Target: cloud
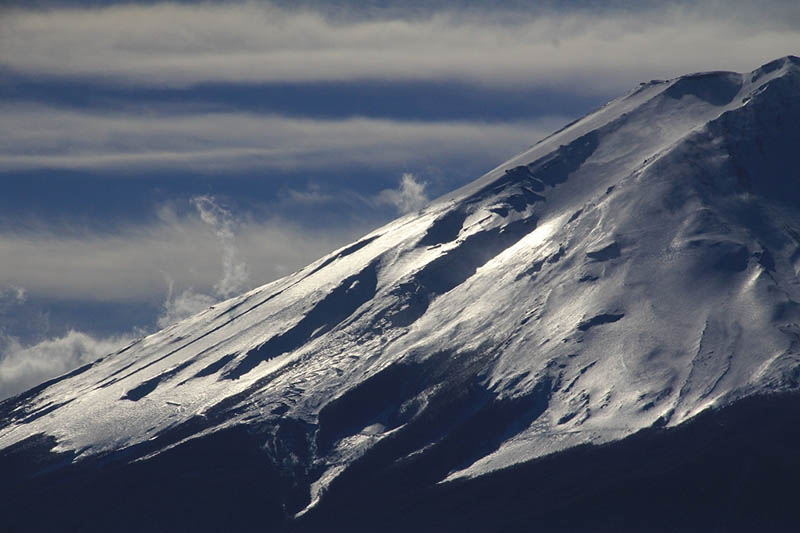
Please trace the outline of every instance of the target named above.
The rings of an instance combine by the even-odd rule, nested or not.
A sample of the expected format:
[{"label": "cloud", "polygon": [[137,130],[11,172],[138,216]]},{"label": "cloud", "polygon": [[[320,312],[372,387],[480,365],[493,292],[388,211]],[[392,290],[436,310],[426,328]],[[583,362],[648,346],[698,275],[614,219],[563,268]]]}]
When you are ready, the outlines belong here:
[{"label": "cloud", "polygon": [[213,295],[195,291],[192,287],[175,294],[174,281],[169,278],[169,289],[164,305],[164,312],[157,320],[157,325],[162,328],[202,311],[222,299],[230,297],[244,291],[247,287],[249,276],[249,270],[246,263],[240,259],[234,231],[235,221],[231,212],[220,205],[213,196],[205,195],[192,198],[191,203],[196,209],[202,221],[211,228],[221,249],[222,275],[213,287]]},{"label": "cloud", "polygon": [[289,189],[285,192],[291,202],[300,205],[311,206],[328,204],[338,200],[337,196],[330,192],[323,191],[319,184],[313,183],[303,190]]},{"label": "cloud", "polygon": [[560,85],[575,91],[623,90],[650,77],[669,77],[696,70],[720,69],[749,70],[771,59],[796,51],[800,32],[800,12],[795,2],[715,2],[692,3],[684,2],[643,9],[532,9],[519,6],[513,9],[466,9],[458,5],[405,15],[397,9],[362,17],[354,7],[324,12],[312,7],[292,9],[251,2],[211,4],[128,4],[99,8],[59,8],[47,10],[6,9],[0,23],[0,67],[33,75],[89,77],[116,83],[153,86],[185,86],[206,82],[299,82],[368,79],[393,80],[462,80],[491,85]]},{"label": "cloud", "polygon": [[24,287],[12,285],[5,288],[0,287],[0,311],[6,307],[25,303],[27,296],[27,292]]},{"label": "cloud", "polygon": [[67,234],[52,226],[37,226],[24,230],[0,230],[0,256],[2,260],[0,287],[24,287],[28,297],[62,300],[109,302],[145,302],[158,305],[169,290],[169,280],[174,280],[173,296],[179,296],[191,286],[195,292],[221,298],[255,284],[267,283],[302,267],[333,249],[353,240],[373,228],[355,221],[332,227],[308,229],[280,217],[270,217],[265,220],[252,220],[247,217],[236,224],[235,249],[230,248],[231,241],[222,241],[214,229],[198,215],[165,208],[157,220],[116,228],[113,233],[99,233],[89,230]]},{"label": "cloud", "polygon": [[218,204],[214,197],[208,195],[193,197],[192,203],[199,213],[202,220],[213,229],[222,250],[222,276],[214,286],[215,293],[222,298],[227,298],[242,291],[248,281],[249,275],[247,264],[240,260],[233,230],[234,222],[231,212]]},{"label": "cloud", "polygon": [[123,336],[97,339],[87,334],[75,331],[69,331],[63,336],[46,340],[30,346],[24,346],[11,336],[0,337],[0,353],[4,355],[0,359],[0,400],[19,393],[48,379],[64,373],[114,351],[131,340]]},{"label": "cloud", "polygon": [[170,283],[170,289],[164,304],[164,313],[158,317],[157,322],[158,327],[163,328],[184,319],[194,315],[216,303],[219,299],[210,295],[197,292],[190,288],[184,290],[178,295],[173,294],[173,283]]},{"label": "cloud", "polygon": [[236,112],[177,112],[157,110],[143,116],[141,112],[111,113],[72,110],[40,105],[0,105],[0,170],[48,168],[84,169],[116,169],[127,174],[149,168],[180,168],[202,173],[260,168],[270,170],[325,170],[358,166],[395,167],[434,160],[441,162],[463,158],[465,152],[480,153],[494,162],[532,143],[567,121],[565,117],[547,117],[531,122],[509,123],[403,121],[360,118],[324,120],[290,118],[277,115],[262,116]]},{"label": "cloud", "polygon": [[[2,338],[6,335],[8,331],[14,329],[15,323],[21,319],[24,320],[28,317],[21,316],[18,312],[21,306],[25,304],[28,298],[27,292],[24,287],[12,285],[8,285],[4,287],[0,283],[0,348],[2,348]],[[0,356],[3,354],[0,349]]]},{"label": "cloud", "polygon": [[420,181],[411,173],[403,173],[398,189],[387,189],[380,192],[376,198],[377,203],[392,206],[401,214],[417,211],[426,205],[429,201],[425,193],[426,184]]}]

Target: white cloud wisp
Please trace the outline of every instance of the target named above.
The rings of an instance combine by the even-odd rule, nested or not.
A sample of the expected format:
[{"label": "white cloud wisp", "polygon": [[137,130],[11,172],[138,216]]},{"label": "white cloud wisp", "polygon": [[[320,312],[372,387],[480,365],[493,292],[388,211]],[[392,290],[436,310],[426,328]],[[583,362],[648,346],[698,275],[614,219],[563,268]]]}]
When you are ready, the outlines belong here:
[{"label": "white cloud wisp", "polygon": [[465,153],[480,153],[491,161],[499,160],[532,143],[569,120],[563,117],[547,117],[532,122],[488,124],[476,122],[433,122],[359,118],[330,120],[301,119],[272,115],[263,116],[233,112],[197,113],[156,112],[146,117],[138,113],[112,113],[73,110],[40,105],[0,106],[0,170],[50,168],[83,169],[114,169],[127,174],[152,168],[182,169],[200,173],[260,169],[281,171],[316,170],[357,166],[386,168],[433,161],[443,162],[463,158]]},{"label": "white cloud wisp", "polygon": [[221,252],[222,273],[219,279],[213,286],[213,295],[196,291],[192,288],[187,288],[175,295],[174,283],[170,278],[167,297],[164,303],[164,312],[157,320],[158,326],[162,328],[195,314],[221,300],[242,292],[246,289],[249,276],[248,266],[240,257],[234,232],[235,221],[231,212],[219,204],[214,197],[207,195],[192,198],[191,203],[196,209],[201,219],[214,233]]},{"label": "white cloud wisp", "polygon": [[356,238],[372,228],[356,225],[309,230],[284,219],[275,217],[262,221],[245,220],[237,224],[235,239],[236,252],[229,255],[230,267],[225,271],[224,246],[209,225],[197,216],[178,215],[165,208],[160,219],[137,225],[126,226],[113,233],[84,232],[65,235],[48,226],[21,231],[0,231],[0,256],[4,265],[0,272],[0,287],[24,287],[28,297],[97,302],[160,303],[169,289],[169,279],[174,281],[174,297],[190,286],[198,292],[219,298],[249,288],[242,273],[248,272],[250,281],[260,284],[282,277]]},{"label": "white cloud wisp", "polygon": [[307,9],[289,9],[253,2],[210,4],[129,4],[103,8],[5,9],[0,24],[0,67],[34,75],[93,77],[131,85],[184,86],[206,82],[306,82],[374,79],[387,80],[460,80],[493,85],[561,85],[588,92],[620,90],[652,77],[669,77],[696,70],[723,69],[745,70],[796,50],[800,35],[800,12],[794,2],[765,2],[756,6],[741,1],[668,4],[659,9],[608,10],[566,9],[559,11],[525,10],[437,10],[424,17],[361,17],[352,9],[335,18]]},{"label": "white cloud wisp", "polygon": [[222,256],[222,276],[214,286],[214,291],[219,297],[226,298],[238,293],[245,289],[249,276],[248,266],[240,259],[233,228],[235,223],[231,212],[220,205],[213,196],[205,195],[192,198],[192,202],[203,221],[212,228],[221,248]]},{"label": "white cloud wisp", "polygon": [[430,201],[425,193],[426,183],[418,180],[412,173],[403,173],[398,189],[387,189],[380,192],[377,197],[377,203],[380,204],[393,206],[399,214],[404,214],[416,211],[422,208]]},{"label": "white cloud wisp", "polygon": [[132,340],[125,336],[102,338],[96,338],[88,334],[76,331],[70,331],[61,337],[48,339],[31,346],[24,346],[11,336],[0,337],[0,392],[0,400],[19,393],[48,379],[59,375],[113,352]]}]

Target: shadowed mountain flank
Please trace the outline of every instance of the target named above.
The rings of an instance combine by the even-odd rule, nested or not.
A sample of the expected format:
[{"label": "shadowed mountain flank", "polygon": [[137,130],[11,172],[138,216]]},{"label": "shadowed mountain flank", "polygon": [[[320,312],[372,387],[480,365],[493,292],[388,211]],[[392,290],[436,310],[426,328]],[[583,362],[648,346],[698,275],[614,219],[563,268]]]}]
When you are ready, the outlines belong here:
[{"label": "shadowed mountain flank", "polygon": [[347,278],[320,301],[294,326],[285,332],[275,336],[260,346],[246,353],[238,364],[222,375],[227,379],[236,379],[250,371],[263,361],[296,349],[314,338],[326,333],[338,325],[374,296],[377,284],[377,264],[370,264],[367,268],[355,275]]},{"label": "shadowed mountain flank", "polygon": [[617,322],[624,317],[624,313],[603,313],[581,322],[577,327],[579,331],[586,331],[596,326]]},{"label": "shadowed mountain flank", "polygon": [[741,75],[727,72],[713,72],[711,73],[703,73],[686,76],[670,86],[664,93],[672,98],[680,99],[689,95],[700,99],[710,104],[718,106],[728,104],[740,91],[742,84]]},{"label": "shadowed mountain flank", "polygon": [[[321,527],[357,532],[367,532],[378,521],[385,524],[385,531],[453,531],[468,530],[525,531],[533,524],[545,531],[611,532],[626,531],[716,531],[791,530],[794,523],[793,484],[800,471],[799,448],[800,434],[792,420],[800,414],[800,399],[793,395],[750,399],[723,410],[709,411],[675,430],[648,429],[619,442],[601,446],[583,446],[478,478],[430,486],[415,492],[398,480],[402,472],[385,469],[353,481],[289,530],[298,533]],[[376,492],[368,487],[392,487],[389,492]]]},{"label": "shadowed mountain flank", "polygon": [[459,246],[444,253],[398,284],[392,292],[396,302],[380,313],[376,322],[381,328],[384,320],[392,327],[406,327],[412,324],[425,313],[434,297],[447,293],[460,285],[476,273],[478,269],[501,252],[514,244],[536,228],[536,221],[531,219],[521,219],[505,226],[467,236]]},{"label": "shadowed mountain flank", "polygon": [[[748,399],[723,409],[711,410],[675,429],[646,429],[626,439],[601,446],[581,446],[477,478],[438,484],[421,482],[431,463],[417,455],[387,467],[370,460],[347,478],[315,509],[298,519],[288,517],[281,501],[291,490],[258,441],[241,427],[183,444],[152,460],[132,463],[85,462],[54,475],[54,465],[69,465],[72,456],[50,452],[56,442],[44,437],[32,437],[0,452],[0,465],[6,481],[0,495],[13,513],[5,514],[4,527],[10,531],[78,530],[130,532],[148,530],[166,531],[187,528],[206,531],[234,528],[240,531],[310,532],[323,531],[372,532],[378,522],[385,531],[525,530],[533,523],[546,530],[584,532],[715,530],[742,532],[766,529],[791,531],[795,524],[794,483],[800,474],[799,433],[795,421],[800,415],[800,401],[796,395],[778,395]],[[47,470],[38,477],[28,477],[33,467]],[[91,500],[94,513],[86,515],[85,500]],[[79,486],[68,474],[82,472]],[[29,498],[35,487],[37,499]]]},{"label": "shadowed mountain flank", "polygon": [[453,241],[457,238],[467,217],[467,213],[461,210],[452,210],[437,218],[427,230],[424,236],[419,242],[419,246],[431,246],[438,245]]},{"label": "shadowed mountain flank", "polygon": [[547,156],[526,165],[515,167],[506,171],[506,178],[510,181],[525,181],[534,192],[541,192],[545,190],[545,186],[552,187],[565,182],[570,174],[577,170],[594,152],[598,148],[599,140],[598,132],[591,132],[560,148]]}]

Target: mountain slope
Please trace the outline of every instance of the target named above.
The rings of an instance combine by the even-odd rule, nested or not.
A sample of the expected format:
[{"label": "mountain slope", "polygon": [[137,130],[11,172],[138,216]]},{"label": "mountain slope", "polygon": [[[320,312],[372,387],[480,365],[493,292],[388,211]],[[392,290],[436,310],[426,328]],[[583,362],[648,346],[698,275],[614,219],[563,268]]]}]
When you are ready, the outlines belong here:
[{"label": "mountain slope", "polygon": [[[169,457],[193,458],[206,465],[210,455],[250,454],[233,476],[228,461],[216,471],[225,487],[245,478],[271,495],[247,494],[242,500],[268,501],[276,523],[335,500],[370,470],[414,473],[408,477],[387,476],[412,493],[422,487],[447,486],[579,445],[615,442],[646,428],[679,426],[710,407],[730,405],[744,397],[795,391],[800,375],[800,182],[796,151],[800,137],[800,59],[789,56],[746,74],[715,72],[647,83],[551,136],[476,181],[285,278],[218,305],[56,380],[0,404],[0,463],[14,464],[19,485],[40,491],[33,475],[62,480],[62,488],[103,471],[136,472],[120,479],[147,479],[148,468],[179,468]],[[248,463],[259,475],[248,479]]]}]

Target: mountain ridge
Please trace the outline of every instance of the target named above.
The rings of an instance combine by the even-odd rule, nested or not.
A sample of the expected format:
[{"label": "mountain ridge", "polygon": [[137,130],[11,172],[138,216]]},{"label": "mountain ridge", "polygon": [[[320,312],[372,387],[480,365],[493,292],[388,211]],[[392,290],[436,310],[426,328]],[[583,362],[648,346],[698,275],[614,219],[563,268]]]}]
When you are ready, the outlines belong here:
[{"label": "mountain ridge", "polygon": [[787,55],[747,74],[723,72],[701,73],[646,84],[549,136],[479,179],[284,278],[217,305],[100,360],[0,404],[0,450],[17,450],[21,443],[45,442],[51,453],[77,465],[105,457],[112,462],[146,462],[192,443],[243,427],[260,441],[264,460],[287,493],[282,509],[289,517],[313,511],[341,476],[363,464],[401,465],[420,460],[431,470],[420,483],[433,485],[478,477],[576,446],[614,442],[651,427],[677,427],[707,409],[727,405],[747,396],[796,390],[800,373],[800,186],[793,148],[800,137],[800,59]]}]

